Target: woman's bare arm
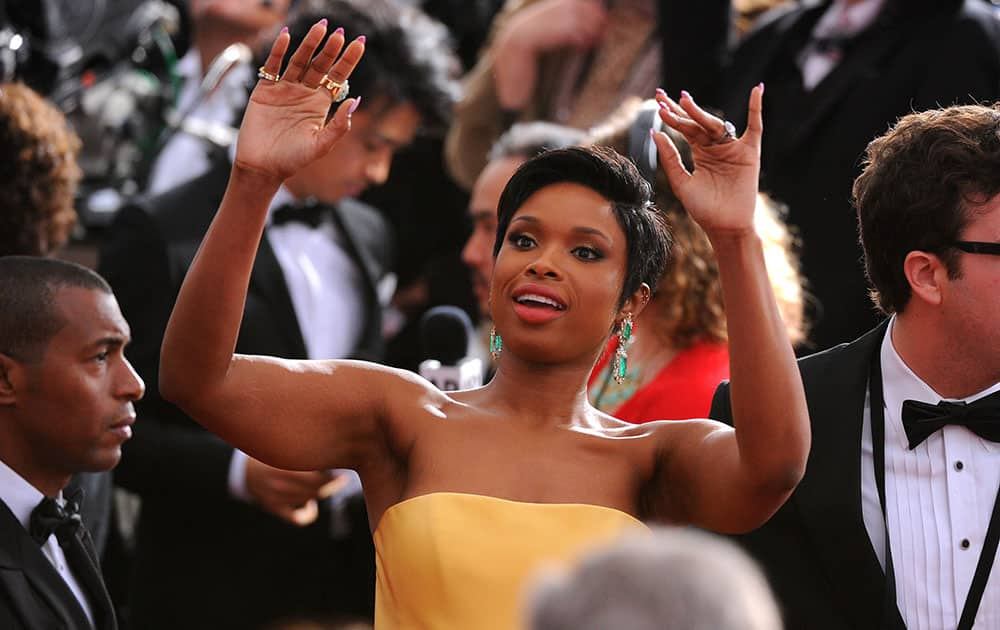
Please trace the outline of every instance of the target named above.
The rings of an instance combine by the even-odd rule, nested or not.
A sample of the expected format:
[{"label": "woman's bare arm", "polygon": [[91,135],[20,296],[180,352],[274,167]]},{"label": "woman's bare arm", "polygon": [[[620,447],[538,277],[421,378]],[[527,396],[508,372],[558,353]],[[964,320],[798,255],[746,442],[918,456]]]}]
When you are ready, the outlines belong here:
[{"label": "woman's bare arm", "polygon": [[664,451],[669,461],[657,492],[667,496],[667,517],[726,532],[744,531],[759,526],[784,503],[804,473],[810,442],[808,414],[801,380],[792,349],[766,271],[761,243],[752,225],[759,172],[763,85],[751,91],[747,132],[739,139],[727,137],[722,121],[704,112],[686,93],[678,103],[660,93],[662,121],[684,134],[692,148],[696,171],[688,174],[667,135],[658,132],[655,137],[663,166],[679,199],[709,236],[718,260],[728,325],[734,430],[714,422],[697,421],[664,428]]},{"label": "woman's bare arm", "polygon": [[[363,43],[356,40],[345,47],[342,34],[334,32],[314,60],[313,54],[326,32],[325,22],[314,25],[291,59],[280,81],[261,80],[252,94],[241,127],[232,175],[220,208],[185,279],[166,331],[161,356],[160,385],[162,393],[210,430],[256,458],[279,467],[302,469],[356,466],[379,438],[378,432],[390,391],[422,386],[389,368],[349,361],[294,361],[234,354],[251,271],[271,198],[285,178],[329,151],[350,127],[350,113],[357,100],[345,101],[328,124],[325,118],[332,102],[327,89],[316,89],[325,73],[339,82],[347,78],[363,54]],[[278,76],[289,42],[288,32],[281,32],[264,67],[270,73]]]}]

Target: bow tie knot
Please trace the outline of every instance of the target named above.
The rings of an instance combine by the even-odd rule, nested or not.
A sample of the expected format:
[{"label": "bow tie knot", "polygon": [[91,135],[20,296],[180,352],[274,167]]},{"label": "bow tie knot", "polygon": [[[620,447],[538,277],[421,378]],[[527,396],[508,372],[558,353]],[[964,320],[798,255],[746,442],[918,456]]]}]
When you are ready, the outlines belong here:
[{"label": "bow tie knot", "polygon": [[299,204],[285,204],[275,209],[271,216],[272,224],[276,226],[295,222],[302,223],[314,229],[321,225],[330,212],[330,206],[310,200]]},{"label": "bow tie knot", "polygon": [[969,403],[946,401],[941,401],[935,405],[914,400],[904,400],[902,407],[902,420],[911,451],[932,434],[947,425],[964,426],[981,438],[995,442],[1000,442],[1000,391]]},{"label": "bow tie knot", "polygon": [[78,502],[74,500],[66,501],[65,505],[61,505],[53,499],[46,496],[31,513],[29,528],[29,533],[39,545],[43,545],[50,535],[55,534],[60,545],[64,545],[80,528],[82,524]]}]

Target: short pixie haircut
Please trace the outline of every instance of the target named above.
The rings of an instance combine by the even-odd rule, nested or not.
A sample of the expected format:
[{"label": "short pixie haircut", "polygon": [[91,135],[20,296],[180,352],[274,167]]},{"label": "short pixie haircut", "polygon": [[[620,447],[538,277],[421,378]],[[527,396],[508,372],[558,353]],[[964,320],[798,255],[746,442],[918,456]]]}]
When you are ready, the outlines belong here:
[{"label": "short pixie haircut", "polygon": [[668,227],[652,203],[652,188],[631,161],[607,147],[573,147],[545,152],[525,162],[513,175],[504,190],[499,201],[497,234],[494,246],[494,258],[498,255],[510,223],[515,213],[531,195],[543,188],[557,183],[575,183],[594,191],[609,201],[617,221],[626,236],[627,248],[626,276],[618,302],[619,307],[644,283],[654,290],[670,255],[672,240]]},{"label": "short pixie haircut", "polygon": [[1000,104],[957,106],[911,114],[904,117],[887,133],[871,142],[867,148],[863,171],[853,186],[853,198],[858,214],[867,275],[872,286],[872,300],[886,315],[903,311],[913,294],[902,265],[908,253],[916,250],[936,254],[946,266],[949,277],[956,278],[962,274],[954,244],[978,207],[1000,193]]}]

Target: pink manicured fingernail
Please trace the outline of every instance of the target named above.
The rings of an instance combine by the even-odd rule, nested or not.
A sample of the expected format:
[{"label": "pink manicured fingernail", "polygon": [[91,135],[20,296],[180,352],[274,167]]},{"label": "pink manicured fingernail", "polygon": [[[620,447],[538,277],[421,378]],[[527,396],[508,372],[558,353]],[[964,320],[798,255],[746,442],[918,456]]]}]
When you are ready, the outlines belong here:
[{"label": "pink manicured fingernail", "polygon": [[689,99],[693,100],[691,96],[686,90],[682,90],[681,92],[682,98],[685,97]]},{"label": "pink manicured fingernail", "polygon": [[281,29],[280,34],[286,34],[289,32],[289,28],[286,26]]},{"label": "pink manicured fingernail", "polygon": [[656,90],[656,94],[664,98],[667,98],[667,93],[661,88],[657,88]]},{"label": "pink manicured fingernail", "polygon": [[760,82],[758,85],[758,86],[761,90],[762,94],[763,92],[765,87],[763,82]]},{"label": "pink manicured fingernail", "polygon": [[363,44],[366,42],[366,36],[364,35],[360,35],[362,36],[357,37],[356,41]]},{"label": "pink manicured fingernail", "polygon": [[352,103],[349,107],[348,112],[348,116],[352,115],[356,110],[360,104],[361,98],[359,95]]},{"label": "pink manicured fingernail", "polygon": [[658,106],[662,109],[665,110],[669,111],[668,104],[662,101],[657,101]]},{"label": "pink manicured fingernail", "polygon": [[651,137],[655,137],[656,131],[656,129],[654,128],[650,128],[649,131],[649,133]]},{"label": "pink manicured fingernail", "polygon": [[317,23],[324,26],[326,26],[328,22],[327,18],[323,18]]},{"label": "pink manicured fingernail", "polygon": [[343,27],[338,27],[334,32],[335,35],[342,35],[344,34],[344,30]]}]

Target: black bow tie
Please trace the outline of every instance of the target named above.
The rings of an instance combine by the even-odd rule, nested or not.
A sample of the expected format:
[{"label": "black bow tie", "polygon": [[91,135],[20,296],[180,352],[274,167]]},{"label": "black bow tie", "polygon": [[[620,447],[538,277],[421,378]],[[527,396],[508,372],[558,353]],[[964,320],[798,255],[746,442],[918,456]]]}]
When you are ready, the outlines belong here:
[{"label": "black bow tie", "polygon": [[51,534],[55,534],[61,546],[65,544],[79,529],[82,523],[79,513],[79,503],[74,500],[67,501],[65,506],[61,506],[53,499],[46,496],[31,513],[29,528],[29,532],[33,539],[40,545],[44,544]]},{"label": "black bow tie", "polygon": [[280,225],[292,222],[298,222],[303,223],[313,228],[318,227],[329,214],[330,207],[326,205],[314,202],[308,202],[300,204],[286,204],[281,206],[274,211],[271,218],[273,225]]},{"label": "black bow tie", "polygon": [[840,52],[846,54],[854,45],[856,41],[856,36],[831,35],[823,37],[814,37],[809,40],[810,45],[813,51],[820,54],[825,54],[833,52]]},{"label": "black bow tie", "polygon": [[902,420],[909,442],[909,448],[912,450],[929,436],[946,425],[957,425],[964,426],[982,438],[995,442],[1000,442],[1000,391],[981,398],[971,403],[941,401],[935,405],[912,400],[904,401],[902,407]]}]

